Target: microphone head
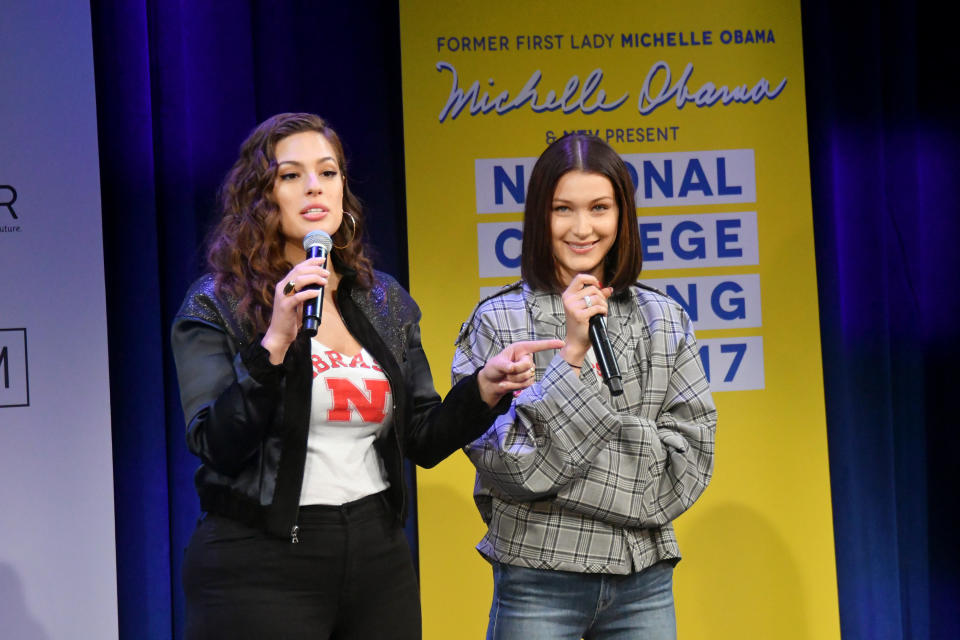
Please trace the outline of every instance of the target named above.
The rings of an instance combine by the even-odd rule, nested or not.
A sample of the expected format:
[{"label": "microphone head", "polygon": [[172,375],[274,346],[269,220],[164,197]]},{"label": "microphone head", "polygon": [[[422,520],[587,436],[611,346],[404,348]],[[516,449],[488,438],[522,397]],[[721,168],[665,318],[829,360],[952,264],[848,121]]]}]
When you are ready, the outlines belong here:
[{"label": "microphone head", "polygon": [[311,248],[322,246],[324,250],[324,254],[328,254],[332,247],[333,243],[331,236],[327,232],[320,230],[316,230],[308,233],[303,240],[303,249],[309,253]]}]

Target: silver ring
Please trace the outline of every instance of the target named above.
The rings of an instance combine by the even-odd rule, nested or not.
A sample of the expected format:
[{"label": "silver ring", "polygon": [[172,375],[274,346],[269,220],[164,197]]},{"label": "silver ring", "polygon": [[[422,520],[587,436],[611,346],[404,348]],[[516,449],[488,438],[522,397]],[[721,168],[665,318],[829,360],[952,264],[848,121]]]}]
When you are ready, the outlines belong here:
[{"label": "silver ring", "polygon": [[587,295],[584,296],[584,300],[586,307],[584,308],[588,308],[592,305],[591,296]]}]

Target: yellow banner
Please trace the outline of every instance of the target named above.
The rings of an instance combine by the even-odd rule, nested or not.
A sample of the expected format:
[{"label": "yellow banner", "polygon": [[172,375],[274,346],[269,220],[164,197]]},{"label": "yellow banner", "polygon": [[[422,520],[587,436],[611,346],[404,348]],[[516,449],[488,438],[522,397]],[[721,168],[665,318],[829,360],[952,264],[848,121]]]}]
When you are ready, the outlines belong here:
[{"label": "yellow banner", "polygon": [[[553,140],[569,131],[589,131],[608,141],[626,160],[637,188],[638,219],[644,248],[643,281],[673,296],[692,316],[719,412],[715,477],[702,499],[675,523],[684,559],[674,574],[680,638],[839,638],[839,631],[811,213],[799,1],[638,2],[434,2],[403,0],[400,7],[411,289],[423,310],[423,340],[440,388],[446,387],[456,333],[482,294],[519,278],[520,233],[526,181],[537,155]],[[418,475],[421,572],[425,638],[476,638],[484,634],[492,590],[490,566],[473,549],[485,528],[472,503],[473,469],[466,457],[458,454],[435,469]]]}]

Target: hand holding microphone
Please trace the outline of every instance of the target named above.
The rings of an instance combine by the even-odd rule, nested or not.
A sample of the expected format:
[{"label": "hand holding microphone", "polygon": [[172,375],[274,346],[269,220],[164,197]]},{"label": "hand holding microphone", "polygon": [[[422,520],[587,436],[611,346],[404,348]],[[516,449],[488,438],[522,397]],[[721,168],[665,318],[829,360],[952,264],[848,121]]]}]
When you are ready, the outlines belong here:
[{"label": "hand holding microphone", "polygon": [[321,319],[323,290],[330,275],[327,269],[327,257],[332,244],[330,235],[321,231],[313,231],[304,240],[304,247],[307,253],[307,259],[294,266],[288,274],[278,282],[275,289],[271,321],[260,344],[270,352],[270,361],[275,364],[282,362],[289,346],[296,338],[301,328],[312,336],[316,334]]},{"label": "hand holding microphone", "polygon": [[605,315],[607,310],[607,299],[612,293],[612,288],[600,288],[600,281],[592,275],[582,273],[575,276],[562,295],[566,318],[567,330],[565,345],[561,351],[561,356],[572,366],[580,368],[591,345],[604,380],[613,395],[621,395],[623,391],[620,372],[610,344],[606,329]]}]

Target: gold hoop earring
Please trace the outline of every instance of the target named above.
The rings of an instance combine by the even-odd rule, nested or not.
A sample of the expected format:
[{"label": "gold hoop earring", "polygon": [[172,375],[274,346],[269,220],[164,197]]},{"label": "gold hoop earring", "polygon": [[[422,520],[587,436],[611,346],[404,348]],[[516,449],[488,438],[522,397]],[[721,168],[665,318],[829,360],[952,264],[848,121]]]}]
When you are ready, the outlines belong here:
[{"label": "gold hoop earring", "polygon": [[344,249],[348,247],[352,242],[356,234],[356,229],[357,223],[355,217],[348,211],[344,210],[343,213],[344,216],[348,216],[351,220],[352,226],[350,237],[344,245],[340,246],[333,244],[333,249]]}]

